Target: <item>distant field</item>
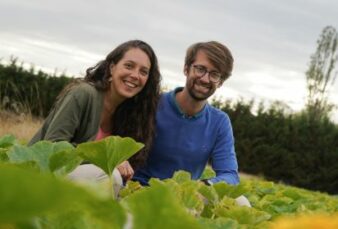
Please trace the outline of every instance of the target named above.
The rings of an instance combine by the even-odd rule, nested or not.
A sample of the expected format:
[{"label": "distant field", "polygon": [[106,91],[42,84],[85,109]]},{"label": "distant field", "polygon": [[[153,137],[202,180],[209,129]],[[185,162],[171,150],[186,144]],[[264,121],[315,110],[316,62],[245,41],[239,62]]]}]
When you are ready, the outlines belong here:
[{"label": "distant field", "polygon": [[22,114],[20,115],[5,111],[1,110],[0,111],[0,136],[2,136],[6,134],[11,134],[15,136],[16,138],[21,140],[25,142],[29,141],[41,125],[43,120],[34,118],[33,119],[31,115]]}]

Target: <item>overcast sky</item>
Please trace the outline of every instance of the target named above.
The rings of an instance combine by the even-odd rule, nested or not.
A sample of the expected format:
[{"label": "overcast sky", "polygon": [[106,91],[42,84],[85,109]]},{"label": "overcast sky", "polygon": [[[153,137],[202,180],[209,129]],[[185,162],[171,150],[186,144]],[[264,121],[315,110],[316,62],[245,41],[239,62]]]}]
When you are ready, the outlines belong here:
[{"label": "overcast sky", "polygon": [[[30,63],[47,71],[56,70],[78,76],[101,59],[119,44],[130,39],[142,39],[153,47],[159,59],[164,85],[171,88],[177,86],[184,85],[185,78],[182,72],[185,53],[188,46],[196,42],[214,40],[222,42],[230,48],[235,59],[234,72],[217,94],[226,98],[235,99],[239,98],[271,101],[276,100],[284,101],[293,111],[298,111],[304,107],[306,92],[305,72],[307,69],[311,54],[315,52],[317,40],[323,28],[329,24],[338,29],[338,1],[334,0],[249,0],[245,1],[237,0],[175,0],[165,1],[145,0],[125,1],[103,0],[60,0],[56,1],[46,0],[0,0],[0,57],[7,61],[12,54],[26,63]],[[331,101],[338,103],[338,82],[331,91]],[[334,119],[338,122],[338,112],[335,112]]]}]

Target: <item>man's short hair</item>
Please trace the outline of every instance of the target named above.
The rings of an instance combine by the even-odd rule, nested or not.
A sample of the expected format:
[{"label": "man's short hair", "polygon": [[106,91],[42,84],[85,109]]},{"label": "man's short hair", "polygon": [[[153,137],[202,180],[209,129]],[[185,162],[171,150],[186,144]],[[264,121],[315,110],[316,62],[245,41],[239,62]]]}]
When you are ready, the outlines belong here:
[{"label": "man's short hair", "polygon": [[218,42],[214,41],[211,41],[207,42],[202,42],[196,43],[190,46],[187,50],[185,60],[185,66],[189,68],[195,60],[197,55],[198,51],[202,50],[207,56],[210,62],[214,65],[217,70],[221,72],[222,76],[221,80],[224,82],[224,81],[230,77],[233,68],[233,64],[234,60],[232,55],[229,49],[224,45]]}]

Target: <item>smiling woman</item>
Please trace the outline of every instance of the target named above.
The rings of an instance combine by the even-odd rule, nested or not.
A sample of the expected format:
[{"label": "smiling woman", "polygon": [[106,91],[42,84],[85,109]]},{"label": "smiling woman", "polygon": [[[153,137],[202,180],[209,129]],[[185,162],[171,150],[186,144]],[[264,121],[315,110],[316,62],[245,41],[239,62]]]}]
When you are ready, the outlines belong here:
[{"label": "smiling woman", "polygon": [[141,165],[145,162],[154,132],[155,113],[159,97],[161,76],[159,70],[157,58],[151,47],[145,42],[138,40],[131,40],[120,45],[108,54],[106,58],[98,63],[94,66],[87,69],[85,78],[76,80],[67,86],[58,97],[56,103],[40,129],[32,139],[29,144],[33,144],[39,140],[62,141],[67,141],[75,145],[85,142],[94,140],[98,140],[110,135],[118,135],[124,137],[131,137],[140,142],[144,143],[145,147],[128,161],[121,164],[118,168],[124,180],[130,179],[134,173],[134,169]]}]

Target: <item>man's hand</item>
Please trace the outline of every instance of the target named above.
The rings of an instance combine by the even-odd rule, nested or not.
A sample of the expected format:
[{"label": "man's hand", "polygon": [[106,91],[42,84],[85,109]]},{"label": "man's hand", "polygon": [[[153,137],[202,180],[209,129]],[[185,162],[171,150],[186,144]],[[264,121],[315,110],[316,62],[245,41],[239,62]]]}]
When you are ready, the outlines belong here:
[{"label": "man's hand", "polygon": [[118,164],[117,168],[121,175],[123,180],[126,181],[127,181],[132,178],[134,174],[134,170],[133,169],[129,163],[128,161],[126,161],[122,162],[119,166]]}]

